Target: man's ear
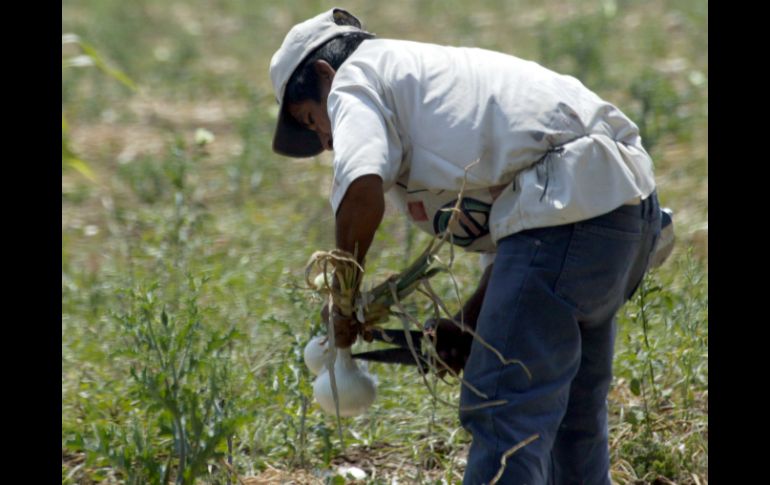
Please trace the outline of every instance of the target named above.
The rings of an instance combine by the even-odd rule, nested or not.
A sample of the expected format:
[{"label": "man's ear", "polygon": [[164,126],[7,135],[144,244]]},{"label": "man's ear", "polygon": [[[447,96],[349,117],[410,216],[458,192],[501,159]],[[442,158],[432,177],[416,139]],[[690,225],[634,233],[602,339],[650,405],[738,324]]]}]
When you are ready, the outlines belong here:
[{"label": "man's ear", "polygon": [[317,60],[314,65],[314,67],[320,79],[328,80],[330,82],[332,81],[336,73],[335,69],[325,60]]}]

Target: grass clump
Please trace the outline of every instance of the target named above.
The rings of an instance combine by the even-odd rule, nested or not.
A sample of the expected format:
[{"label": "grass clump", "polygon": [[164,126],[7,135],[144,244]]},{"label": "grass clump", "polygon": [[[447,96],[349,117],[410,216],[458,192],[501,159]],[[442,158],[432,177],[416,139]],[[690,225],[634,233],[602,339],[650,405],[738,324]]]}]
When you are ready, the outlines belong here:
[{"label": "grass clump", "polygon": [[90,433],[81,433],[77,441],[87,450],[91,464],[112,466],[127,483],[167,484],[172,478],[175,484],[192,484],[199,477],[228,476],[221,461],[232,451],[231,438],[245,418],[233,388],[231,348],[240,336],[233,327],[221,332],[207,325],[205,315],[197,305],[201,282],[190,276],[184,289],[184,300],[179,308],[164,299],[165,294],[156,286],[125,292],[126,311],[115,315],[122,337],[115,356],[123,362],[128,383],[125,394],[132,404],[127,413],[93,421]]}]

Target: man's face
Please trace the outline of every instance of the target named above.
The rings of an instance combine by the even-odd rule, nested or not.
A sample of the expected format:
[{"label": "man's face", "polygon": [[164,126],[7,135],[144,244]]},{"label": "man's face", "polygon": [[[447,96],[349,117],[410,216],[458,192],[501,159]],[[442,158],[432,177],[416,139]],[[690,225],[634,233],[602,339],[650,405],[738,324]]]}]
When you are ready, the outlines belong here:
[{"label": "man's face", "polygon": [[333,150],[333,144],[331,126],[327,109],[327,99],[335,73],[335,71],[329,64],[324,61],[316,61],[316,69],[319,75],[319,88],[321,96],[321,101],[306,100],[298,103],[289,104],[287,108],[289,112],[299,123],[317,134],[321,144],[325,150]]},{"label": "man's face", "polygon": [[321,102],[307,100],[299,103],[289,104],[288,109],[289,113],[303,126],[315,132],[318,136],[322,147],[326,150],[333,150],[333,143],[331,129],[331,125],[327,110],[327,97],[323,96]]}]

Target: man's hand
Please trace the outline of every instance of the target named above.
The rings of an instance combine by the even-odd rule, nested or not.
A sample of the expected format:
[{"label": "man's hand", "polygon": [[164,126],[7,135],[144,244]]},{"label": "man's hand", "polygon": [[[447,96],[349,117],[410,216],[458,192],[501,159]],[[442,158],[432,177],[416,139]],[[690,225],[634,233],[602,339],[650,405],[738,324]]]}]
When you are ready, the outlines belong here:
[{"label": "man's hand", "polygon": [[[353,318],[346,318],[340,315],[335,308],[334,327],[334,337],[335,347],[343,349],[350,348],[355,342],[360,331],[361,325],[358,321]],[[328,305],[324,305],[321,312],[321,317],[323,322],[328,325],[329,314]]]},{"label": "man's hand", "polygon": [[[483,301],[492,271],[494,265],[489,265],[483,273],[477,288],[465,304],[462,311],[454,316],[454,321],[442,318],[436,319],[429,319],[424,326],[424,332],[433,339],[438,357],[442,359],[453,372],[458,373],[463,370],[469,357],[474,335],[467,331],[463,331],[458,322],[462,320],[465,326],[475,330]],[[436,373],[441,377],[448,371],[440,363]]]},{"label": "man's hand", "polygon": [[[456,374],[463,370],[468,358],[473,338],[470,332],[463,332],[459,325],[448,319],[441,318],[439,319],[429,319],[424,326],[424,331],[435,343],[435,348],[438,356]],[[447,373],[447,369],[439,363],[437,363],[437,374],[441,377]]]}]

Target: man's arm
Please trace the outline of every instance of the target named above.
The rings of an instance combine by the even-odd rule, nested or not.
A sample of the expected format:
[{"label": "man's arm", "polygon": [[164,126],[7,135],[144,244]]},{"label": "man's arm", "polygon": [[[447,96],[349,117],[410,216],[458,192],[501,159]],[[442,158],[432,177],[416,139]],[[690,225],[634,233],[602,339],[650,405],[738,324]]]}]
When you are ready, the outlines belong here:
[{"label": "man's arm", "polygon": [[346,192],[341,202],[336,215],[336,242],[337,248],[352,253],[356,253],[358,261],[362,264],[374,237],[376,230],[381,222],[385,211],[385,205],[382,179],[377,175],[366,175],[354,180]]},{"label": "man's arm", "polygon": [[[382,179],[376,175],[366,175],[353,181],[347,190],[338,208],[336,216],[336,244],[337,248],[356,255],[358,262],[363,266],[366,255],[373,240],[376,231],[383,218],[385,207]],[[338,316],[335,320],[335,346],[339,348],[348,348],[355,342],[358,332],[358,324],[352,319],[343,318]],[[325,321],[328,317],[326,306],[321,316]]]}]

